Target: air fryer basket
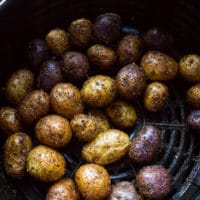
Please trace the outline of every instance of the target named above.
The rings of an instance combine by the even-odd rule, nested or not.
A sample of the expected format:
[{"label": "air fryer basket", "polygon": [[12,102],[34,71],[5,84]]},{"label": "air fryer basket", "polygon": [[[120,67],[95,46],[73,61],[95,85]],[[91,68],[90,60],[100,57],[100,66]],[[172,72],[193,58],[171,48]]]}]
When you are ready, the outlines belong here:
[{"label": "air fryer basket", "polygon": [[[99,14],[106,12],[116,12],[122,16],[124,28],[124,32],[128,33],[134,31],[131,27],[144,31],[149,28],[157,26],[165,29],[171,32],[175,38],[175,42],[174,49],[168,53],[174,56],[177,60],[183,55],[187,53],[200,53],[200,15],[199,11],[200,7],[200,3],[198,0],[194,1],[179,0],[173,1],[121,0],[35,0],[8,0],[0,6],[0,27],[1,33],[0,44],[0,60],[1,72],[0,70],[1,96],[0,101],[3,106],[5,102],[3,87],[8,74],[15,69],[26,65],[24,57],[26,46],[28,41],[36,37],[43,37],[49,29],[59,27],[66,28],[70,21],[79,17],[85,17],[92,20]],[[185,123],[185,119],[190,109],[184,99],[185,90],[188,86],[179,86],[177,81],[169,84],[170,92],[170,98],[166,107],[162,113],[155,115],[150,114],[145,111],[140,101],[134,103],[137,111],[138,119],[136,126],[132,130],[128,130],[132,139],[143,124],[150,124],[158,126],[162,131],[162,139],[165,146],[159,159],[156,163],[164,165],[169,171],[173,178],[172,188],[171,193],[164,199],[179,200],[200,200],[200,149],[199,138],[193,136],[187,129]],[[0,160],[0,200],[20,200],[24,199],[29,200],[40,200],[45,199],[45,193],[49,185],[39,183],[28,176],[20,181],[15,181],[6,176],[2,164],[2,148],[4,140],[1,138]],[[122,180],[134,180],[138,167],[132,164],[127,157],[114,164],[107,167],[113,183]],[[72,144],[61,150],[67,161],[68,165],[65,177],[73,177],[76,168],[84,162],[81,158],[75,140]]]}]

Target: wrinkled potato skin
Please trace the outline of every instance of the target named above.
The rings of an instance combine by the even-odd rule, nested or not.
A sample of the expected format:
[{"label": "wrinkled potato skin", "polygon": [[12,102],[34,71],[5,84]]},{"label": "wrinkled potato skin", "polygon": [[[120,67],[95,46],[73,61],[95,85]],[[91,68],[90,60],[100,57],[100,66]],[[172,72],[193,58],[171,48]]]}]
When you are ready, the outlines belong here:
[{"label": "wrinkled potato skin", "polygon": [[64,157],[57,151],[48,147],[41,145],[40,145],[33,148],[28,155],[26,164],[27,172],[35,178],[39,180],[44,182],[48,182],[55,181],[59,179],[63,176],[65,172],[66,164]]},{"label": "wrinkled potato skin", "polygon": [[26,125],[30,125],[34,123],[49,112],[50,106],[49,99],[49,95],[45,92],[41,90],[35,90],[33,91],[27,95],[19,105],[18,108],[18,112],[21,119]]},{"label": "wrinkled potato skin", "polygon": [[163,109],[167,102],[167,101],[169,94],[168,87],[165,85],[161,83],[157,82],[151,82],[147,87],[144,94],[144,105],[147,110],[151,112],[157,112]]},{"label": "wrinkled potato skin", "polygon": [[199,109],[200,107],[200,84],[197,84],[188,89],[186,96],[188,103],[192,105],[194,108]]},{"label": "wrinkled potato skin", "polygon": [[32,143],[31,138],[27,135],[23,133],[15,133],[7,138],[7,139],[4,146],[4,166],[7,174],[12,177],[15,178],[20,179],[25,175],[26,171],[26,160],[29,152],[31,151],[32,147]]},{"label": "wrinkled potato skin", "polygon": [[106,169],[103,167],[99,165],[93,164],[86,164],[81,166],[77,169],[77,170],[75,174],[75,181],[77,185],[80,192],[85,200],[100,200],[107,199],[105,198],[109,195],[111,187],[111,183],[109,175]]},{"label": "wrinkled potato skin", "polygon": [[72,136],[72,134],[68,120],[58,115],[47,115],[39,120],[36,125],[35,128],[35,133],[36,137],[40,142],[41,143],[54,148],[57,148],[65,146],[70,140]]},{"label": "wrinkled potato skin", "polygon": [[73,180],[71,179],[67,179],[63,178],[55,183],[49,188],[46,198],[46,200],[80,200],[80,198],[79,193],[75,184]]},{"label": "wrinkled potato skin", "polygon": [[112,102],[116,95],[117,89],[116,83],[114,79],[110,78],[109,76],[101,75],[98,75],[90,77],[87,81],[84,82],[84,83],[81,90],[81,94],[83,101],[93,107],[103,107],[107,105],[111,102]]},{"label": "wrinkled potato skin", "polygon": [[120,100],[116,100],[110,104],[109,105],[106,109],[106,113],[107,115],[111,120],[115,126],[123,129],[132,127],[135,123],[137,119],[137,116],[134,107],[129,103],[125,101]]},{"label": "wrinkled potato skin", "polygon": [[156,51],[150,51],[146,53],[145,53],[142,58],[141,60],[141,64],[140,64],[146,75],[149,80],[156,81],[166,81],[174,79],[176,77],[178,70],[178,65],[176,61],[171,57],[163,53]]},{"label": "wrinkled potato skin", "polygon": [[200,56],[195,54],[188,54],[190,55],[186,55],[182,58],[181,59],[179,63],[179,72],[182,77],[186,80],[192,82],[200,81]]},{"label": "wrinkled potato skin", "polygon": [[6,85],[6,96],[9,102],[15,105],[19,104],[28,93],[32,90],[34,82],[34,76],[32,72],[30,70],[26,69],[19,69],[18,71],[14,72],[8,80],[7,84]]},{"label": "wrinkled potato skin", "polygon": [[68,119],[69,119],[73,118],[76,114],[80,114],[83,113],[84,109],[84,106],[81,97],[79,89],[75,86],[69,83],[59,83],[53,87],[50,93],[50,100],[53,110],[58,114]]},{"label": "wrinkled potato skin", "polygon": [[188,115],[187,119],[187,123],[189,127],[190,128],[194,130],[200,130],[200,110],[194,110]]},{"label": "wrinkled potato skin", "polygon": [[98,134],[94,140],[89,143],[88,143],[83,146],[82,153],[83,158],[88,162],[103,165],[109,164],[113,163],[118,160],[126,154],[129,149],[130,145],[130,140],[128,134],[116,129],[110,129]]},{"label": "wrinkled potato skin", "polygon": [[10,135],[14,133],[20,132],[23,128],[22,129],[22,124],[20,120],[20,118],[18,114],[16,109],[9,107],[2,107],[0,110],[0,129],[8,135]]}]

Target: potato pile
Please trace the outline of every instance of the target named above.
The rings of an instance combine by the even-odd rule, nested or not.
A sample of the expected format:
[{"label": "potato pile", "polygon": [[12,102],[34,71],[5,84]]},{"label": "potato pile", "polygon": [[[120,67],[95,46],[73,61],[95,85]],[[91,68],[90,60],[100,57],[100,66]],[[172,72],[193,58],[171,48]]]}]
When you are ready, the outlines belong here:
[{"label": "potato pile", "polygon": [[[161,137],[161,130],[151,125],[144,125],[131,142],[128,130],[134,129],[137,119],[137,113],[133,105],[135,101],[140,101],[148,112],[161,113],[166,107],[170,93],[168,84],[178,76],[184,80],[195,84],[186,91],[187,102],[194,108],[200,109],[200,60],[200,56],[194,54],[186,55],[178,62],[164,52],[172,46],[172,36],[159,29],[150,29],[142,36],[134,34],[125,35],[122,31],[122,20],[118,14],[110,13],[104,13],[97,17],[94,22],[84,18],[76,19],[70,23],[67,30],[56,28],[49,31],[44,39],[35,39],[30,42],[28,48],[28,61],[27,68],[20,69],[11,74],[6,84],[6,90],[7,106],[0,109],[0,129],[6,138],[4,149],[4,165],[6,173],[13,178],[22,179],[27,173],[41,182],[53,182],[46,195],[46,200],[59,200],[63,199],[76,200],[83,198],[87,200],[101,200],[105,199],[116,200],[125,199],[129,200],[156,199],[163,199],[170,191],[171,177],[167,170],[162,166],[155,165],[147,166],[150,162],[157,160],[163,148]],[[106,166],[119,160],[123,157],[129,159],[132,163],[146,166],[139,170],[136,179],[136,186],[130,181],[122,181],[113,186]],[[71,178],[64,175],[68,165],[60,150],[69,145],[72,140],[78,140],[82,149],[80,156],[85,162],[75,170],[75,176]],[[188,124],[195,129],[200,129],[200,111],[195,111],[188,117]]]}]

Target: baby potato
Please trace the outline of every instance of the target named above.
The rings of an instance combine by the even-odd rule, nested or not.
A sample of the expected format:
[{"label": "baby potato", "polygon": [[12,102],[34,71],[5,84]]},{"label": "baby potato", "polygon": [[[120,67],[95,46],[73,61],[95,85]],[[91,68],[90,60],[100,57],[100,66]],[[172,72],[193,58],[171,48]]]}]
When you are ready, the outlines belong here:
[{"label": "baby potato", "polygon": [[142,49],[143,45],[142,40],[138,35],[128,35],[124,37],[123,38],[119,43],[117,49],[118,60],[120,64],[122,66],[130,64],[136,61],[140,56]]},{"label": "baby potato", "polygon": [[72,179],[68,179],[64,178],[55,183],[50,187],[46,196],[46,200],[80,200],[80,198],[79,193],[75,184],[73,180]]},{"label": "baby potato", "polygon": [[111,68],[115,62],[117,57],[115,51],[110,48],[107,47],[99,44],[98,44],[91,46],[87,51],[87,55],[90,62],[94,65],[98,67],[103,70],[106,70]]},{"label": "baby potato", "polygon": [[16,109],[9,107],[2,107],[0,110],[0,129],[5,133],[8,135],[10,135],[14,133],[20,132],[22,129],[22,124],[20,120],[19,116]]},{"label": "baby potato", "polygon": [[45,92],[41,90],[34,90],[25,97],[19,105],[18,108],[18,112],[21,119],[26,125],[31,125],[41,118],[41,117],[45,115],[49,112],[50,106],[49,99],[49,95]]},{"label": "baby potato", "polygon": [[147,87],[144,94],[144,105],[147,110],[151,112],[157,112],[163,109],[167,102],[168,96],[169,96],[168,87],[162,83],[156,82],[151,82]]},{"label": "baby potato", "polygon": [[58,114],[68,119],[72,119],[76,114],[80,114],[83,113],[84,109],[84,107],[79,90],[77,87],[69,83],[57,83],[52,89],[50,93],[50,99],[51,105],[54,111]]},{"label": "baby potato", "polygon": [[64,54],[65,52],[69,50],[69,39],[67,34],[64,30],[57,28],[55,29],[54,29],[50,31],[49,32],[46,36],[45,39],[48,46],[51,50],[53,54],[57,55],[55,56],[60,56]]},{"label": "baby potato", "polygon": [[93,140],[96,136],[97,134],[96,130],[96,126],[95,122],[86,115],[84,114],[77,114],[79,115],[75,115],[73,119],[71,120],[70,124],[72,131],[75,135],[80,141],[89,141]]},{"label": "baby potato", "polygon": [[92,24],[90,20],[84,18],[80,18],[80,19],[75,20],[70,23],[68,31],[69,31],[69,37],[70,43],[74,46],[80,47],[84,47],[88,45],[90,42],[92,35]]},{"label": "baby potato", "polygon": [[189,127],[190,128],[194,130],[200,130],[200,110],[194,110],[188,115],[187,119],[187,123]]},{"label": "baby potato", "polygon": [[31,151],[32,147],[32,142],[30,137],[24,133],[18,132],[20,133],[16,133],[8,137],[4,145],[4,167],[7,174],[13,178],[21,179],[25,174],[26,172],[26,160],[29,152]]},{"label": "baby potato", "polygon": [[34,177],[34,178],[44,182],[48,182],[55,181],[59,179],[63,176],[65,172],[66,164],[64,157],[57,151],[48,147],[41,145],[35,147],[30,151],[28,155],[26,164],[27,172]]},{"label": "baby potato", "polygon": [[10,103],[15,105],[19,104],[26,95],[32,90],[34,82],[34,76],[32,72],[30,70],[26,69],[19,69],[12,74],[8,80],[6,86],[6,95],[7,99]]},{"label": "baby potato", "polygon": [[188,89],[186,96],[188,103],[195,108],[198,109],[200,108],[200,84],[197,84]]},{"label": "baby potato", "polygon": [[35,135],[36,137],[39,141],[41,143],[51,147],[57,148],[65,146],[70,140],[72,136],[72,135],[70,127],[68,120],[58,115],[47,115],[39,120],[36,125],[35,128]]},{"label": "baby potato", "polygon": [[120,128],[124,129],[132,127],[135,123],[137,119],[137,116],[134,107],[129,103],[125,101],[120,100],[116,100],[110,104],[109,105],[106,109],[106,113],[107,115],[111,120],[115,126]]},{"label": "baby potato", "polygon": [[116,76],[116,80],[118,88],[118,92],[121,97],[125,99],[130,100],[134,99],[140,96],[143,92],[146,86],[146,79],[145,75],[143,71],[139,66],[134,63],[131,64],[126,66],[120,69]]},{"label": "baby potato", "polygon": [[104,165],[110,164],[118,160],[126,154],[129,149],[130,145],[130,140],[128,134],[116,129],[110,129],[105,131],[98,134],[94,140],[84,145],[82,151],[82,155],[84,159],[88,162],[97,164]]},{"label": "baby potato", "polygon": [[103,167],[99,165],[95,164],[84,164],[78,168],[75,174],[75,181],[80,192],[85,200],[102,200],[107,198],[110,192],[111,186],[111,181],[108,173],[106,169]]},{"label": "baby potato", "polygon": [[182,78],[186,80],[191,82],[200,81],[200,56],[195,54],[188,54],[190,55],[186,55],[182,58],[181,59],[179,63],[179,72]]},{"label": "baby potato", "polygon": [[156,51],[148,51],[148,52],[144,54],[141,60],[141,64],[140,64],[146,75],[149,80],[156,81],[166,81],[174,79],[176,77],[178,70],[178,63],[171,57],[163,53]]},{"label": "baby potato", "polygon": [[98,75],[90,77],[87,81],[84,82],[84,83],[81,90],[81,95],[83,99],[84,102],[93,107],[103,107],[107,105],[111,102],[112,102],[116,95],[117,89],[116,83],[115,80],[108,76],[102,75]]}]

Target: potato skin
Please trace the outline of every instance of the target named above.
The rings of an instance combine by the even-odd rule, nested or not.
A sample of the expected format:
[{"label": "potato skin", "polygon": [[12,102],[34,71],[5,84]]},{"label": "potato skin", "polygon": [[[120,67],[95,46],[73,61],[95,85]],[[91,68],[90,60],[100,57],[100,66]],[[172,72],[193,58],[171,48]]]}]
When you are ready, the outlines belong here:
[{"label": "potato skin", "polygon": [[116,127],[118,127],[124,129],[132,127],[135,123],[137,119],[137,116],[134,107],[129,103],[125,101],[120,100],[116,100],[110,104],[109,105],[106,109],[106,113],[108,117],[109,117]]},{"label": "potato skin", "polygon": [[73,180],[72,179],[68,179],[64,178],[55,183],[50,187],[46,196],[46,200],[76,200],[80,200],[80,198],[79,193],[75,184]]},{"label": "potato skin", "polygon": [[171,181],[171,177],[167,170],[162,166],[156,165],[152,165],[154,166],[150,166],[144,167],[141,169],[136,177],[136,182],[139,189],[142,194],[146,197],[152,199],[163,199],[170,191]]},{"label": "potato skin", "polygon": [[81,90],[81,94],[83,101],[92,107],[103,107],[107,105],[111,102],[112,102],[116,95],[117,89],[116,83],[114,79],[110,78],[109,76],[101,75],[98,75],[90,77],[87,81],[84,82],[84,83]]},{"label": "potato skin", "polygon": [[72,119],[76,114],[80,114],[83,113],[84,109],[84,106],[81,97],[79,89],[75,86],[69,83],[57,83],[52,89],[50,93],[50,99],[51,105],[54,111],[58,114],[68,119]]},{"label": "potato skin", "polygon": [[199,109],[200,107],[200,84],[197,84],[188,89],[187,94],[186,92],[186,97],[189,104],[193,106],[194,108]]},{"label": "potato skin", "polygon": [[85,200],[102,200],[106,198],[109,195],[111,187],[111,183],[109,175],[107,171],[104,167],[101,166],[96,164],[84,164],[78,168],[75,174],[75,181],[77,185],[80,192]]},{"label": "potato skin", "polygon": [[64,157],[57,151],[53,149],[43,145],[40,145],[33,148],[28,155],[26,164],[27,172],[35,178],[43,182],[48,182],[55,181],[59,179],[63,176],[65,172],[66,164]]},{"label": "potato skin", "polygon": [[26,95],[32,90],[34,82],[34,76],[32,72],[30,70],[26,69],[19,69],[12,74],[8,80],[6,86],[6,95],[7,99],[10,103],[15,105],[19,104]]},{"label": "potato skin", "polygon": [[29,152],[31,151],[32,147],[32,142],[30,137],[24,133],[18,132],[20,133],[16,133],[8,137],[4,145],[4,166],[7,174],[13,178],[21,179],[25,174],[26,172],[26,160]]},{"label": "potato skin", "polygon": [[57,148],[65,146],[71,139],[72,135],[71,129],[68,120],[58,115],[47,115],[39,120],[36,125],[35,128],[35,135],[36,137],[40,142],[41,143],[54,148]]},{"label": "potato skin", "polygon": [[188,116],[186,121],[189,127],[190,128],[194,130],[200,130],[200,110],[193,110]]},{"label": "potato skin", "polygon": [[157,112],[163,109],[167,102],[167,101],[169,94],[168,87],[162,83],[156,82],[151,82],[147,87],[144,94],[144,105],[147,110],[151,112]]},{"label": "potato skin", "polygon": [[148,51],[148,52],[144,54],[141,60],[141,64],[140,64],[146,75],[149,80],[156,81],[166,81],[174,79],[176,77],[178,70],[178,65],[176,61],[171,57],[163,53],[156,51]]},{"label": "potato skin", "polygon": [[116,129],[110,129],[105,131],[98,134],[94,140],[84,145],[82,151],[82,155],[83,157],[87,162],[94,163],[102,165],[105,165],[113,163],[118,160],[126,154],[129,149],[130,145],[130,140],[128,134]]}]

